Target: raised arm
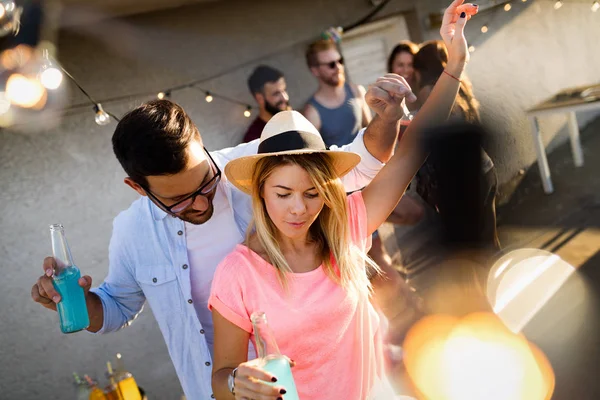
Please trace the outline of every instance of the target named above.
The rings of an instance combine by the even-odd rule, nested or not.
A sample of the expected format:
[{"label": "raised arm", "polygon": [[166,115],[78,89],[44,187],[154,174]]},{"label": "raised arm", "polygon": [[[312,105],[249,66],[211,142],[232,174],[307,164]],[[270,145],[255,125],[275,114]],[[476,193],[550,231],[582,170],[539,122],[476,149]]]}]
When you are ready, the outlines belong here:
[{"label": "raised arm", "polygon": [[372,118],[371,111],[365,99],[366,93],[365,88],[361,85],[356,85],[356,91],[361,102],[362,118],[362,127],[366,127],[371,122]]},{"label": "raised arm", "polygon": [[[402,110],[398,108],[396,109],[388,108],[377,112],[374,118],[370,120],[364,134],[364,144],[369,153],[383,163],[388,162],[394,153],[394,149],[396,142],[399,128],[398,124],[402,114]],[[402,100],[405,96],[409,102],[415,101],[416,97],[412,92],[408,84],[401,78],[406,86],[401,87],[401,92],[396,94]],[[371,89],[365,96],[364,107],[369,111],[369,106],[374,107],[371,103],[373,99],[370,93]],[[384,81],[390,79],[394,81],[400,76],[389,74],[384,77],[379,79],[378,82]]]},{"label": "raised arm", "polygon": [[[477,12],[477,6],[470,4],[463,4],[464,0],[455,0],[448,8],[444,15],[441,33],[449,52],[449,60],[444,72],[438,80],[429,97],[415,118],[408,127],[396,152],[389,162],[364,190],[363,195],[367,211],[369,233],[373,232],[387,218],[399,201],[413,177],[423,163],[426,157],[422,152],[420,144],[422,132],[445,121],[450,113],[459,89],[459,79],[468,61],[467,43],[464,36],[464,27],[467,20]],[[399,115],[400,103],[406,91],[406,82],[400,77],[393,78],[389,74],[379,80],[369,91],[367,98],[370,105],[379,116]]]}]

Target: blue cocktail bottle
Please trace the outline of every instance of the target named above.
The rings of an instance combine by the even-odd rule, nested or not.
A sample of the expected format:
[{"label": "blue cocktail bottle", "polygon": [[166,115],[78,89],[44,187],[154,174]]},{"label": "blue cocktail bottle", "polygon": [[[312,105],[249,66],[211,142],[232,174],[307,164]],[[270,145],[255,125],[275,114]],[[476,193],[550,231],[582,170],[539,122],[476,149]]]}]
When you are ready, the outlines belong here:
[{"label": "blue cocktail bottle", "polygon": [[287,400],[300,400],[292,373],[288,358],[281,354],[276,342],[274,335],[268,323],[264,312],[255,312],[251,315],[258,356],[261,360],[260,368],[274,375],[277,379],[277,383],[267,382],[266,383],[273,386],[282,386],[286,391],[284,398]]},{"label": "blue cocktail bottle", "polygon": [[62,224],[54,224],[50,226],[53,255],[56,262],[56,267],[53,274],[53,285],[61,297],[61,299],[57,305],[57,309],[60,321],[60,328],[63,333],[73,333],[87,328],[90,322],[83,289],[78,283],[79,279],[81,275],[78,267],[74,264],[64,231]]}]

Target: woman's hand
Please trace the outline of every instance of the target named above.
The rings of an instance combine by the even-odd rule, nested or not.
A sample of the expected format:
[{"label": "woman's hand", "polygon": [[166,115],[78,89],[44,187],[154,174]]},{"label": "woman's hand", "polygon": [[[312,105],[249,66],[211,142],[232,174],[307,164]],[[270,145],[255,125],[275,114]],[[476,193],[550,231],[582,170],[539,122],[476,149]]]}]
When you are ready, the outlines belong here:
[{"label": "woman's hand", "polygon": [[448,65],[449,73],[459,76],[463,69],[465,64],[469,61],[469,54],[467,42],[464,33],[465,22],[478,12],[478,6],[470,3],[464,4],[464,0],[454,0],[444,13],[442,25],[440,32],[442,38],[448,50],[449,56]]},{"label": "woman's hand", "polygon": [[276,383],[278,378],[260,368],[258,364],[261,360],[257,359],[240,364],[238,367],[235,376],[234,384],[235,390],[235,398],[242,400],[274,400],[281,399],[286,392],[285,388],[281,386],[266,383]]}]

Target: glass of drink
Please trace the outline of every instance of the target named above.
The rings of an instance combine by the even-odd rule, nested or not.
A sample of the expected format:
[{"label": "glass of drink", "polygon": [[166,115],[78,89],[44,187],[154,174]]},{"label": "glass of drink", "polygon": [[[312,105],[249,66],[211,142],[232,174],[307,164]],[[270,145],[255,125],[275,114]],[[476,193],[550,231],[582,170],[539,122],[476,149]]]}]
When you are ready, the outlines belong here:
[{"label": "glass of drink", "polygon": [[251,315],[258,355],[261,360],[260,368],[274,375],[277,379],[277,383],[264,382],[272,386],[282,386],[286,389],[285,400],[298,400],[299,398],[297,390],[291,369],[289,359],[280,353],[273,333],[268,324],[266,316],[264,312],[255,312]]},{"label": "glass of drink", "polygon": [[90,322],[83,289],[78,283],[81,274],[79,268],[74,264],[64,231],[62,224],[54,224],[50,226],[53,255],[56,262],[56,267],[53,272],[53,286],[62,298],[57,305],[57,309],[60,321],[60,328],[63,333],[73,333],[87,328]]}]

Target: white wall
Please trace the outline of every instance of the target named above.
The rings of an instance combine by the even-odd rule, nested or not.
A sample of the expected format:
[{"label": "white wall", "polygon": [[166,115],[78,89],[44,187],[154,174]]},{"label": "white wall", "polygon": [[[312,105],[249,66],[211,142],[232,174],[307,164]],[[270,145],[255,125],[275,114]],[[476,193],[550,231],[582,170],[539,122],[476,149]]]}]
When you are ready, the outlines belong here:
[{"label": "white wall", "polygon": [[[600,12],[592,13],[587,2],[565,2],[560,10],[553,10],[553,2],[539,0],[525,3],[514,0],[511,12],[499,10],[493,18],[487,13],[474,17],[468,24],[467,38],[477,47],[466,70],[473,83],[476,96],[481,103],[483,120],[494,128],[496,134],[489,148],[498,169],[500,183],[507,183],[517,176],[520,169],[530,167],[536,160],[530,132],[530,126],[525,114],[525,110],[550,97],[561,89],[587,84],[600,83],[600,48],[598,42],[600,35]],[[541,118],[540,125],[548,152],[568,138],[565,116],[560,115]],[[423,19],[429,10],[443,7],[446,2],[425,0],[418,3]],[[600,112],[578,114],[578,121],[582,127]],[[486,35],[480,35],[480,27],[487,22],[490,29]],[[438,34],[434,31],[428,34],[436,39]]]}]

